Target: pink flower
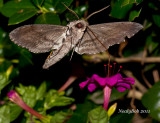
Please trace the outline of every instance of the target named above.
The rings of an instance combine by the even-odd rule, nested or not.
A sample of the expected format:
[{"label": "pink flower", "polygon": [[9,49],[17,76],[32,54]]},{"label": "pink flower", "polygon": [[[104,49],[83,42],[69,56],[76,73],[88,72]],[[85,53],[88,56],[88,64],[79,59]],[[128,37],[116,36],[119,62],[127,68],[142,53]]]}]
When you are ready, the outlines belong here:
[{"label": "pink flower", "polygon": [[26,111],[40,119],[44,121],[47,121],[48,119],[48,118],[40,114],[31,108],[22,100],[18,94],[19,93],[17,93],[13,90],[11,90],[7,95],[11,101],[18,105],[19,106]]},{"label": "pink flower", "polygon": [[[110,65],[108,70],[109,74],[108,72],[109,75],[105,77],[101,77],[95,74],[93,74],[89,79],[88,77],[86,81],[80,83],[79,85],[81,89],[85,87],[86,86],[87,86],[89,91],[92,92],[98,87],[102,87],[104,92],[104,106],[105,110],[107,110],[110,96],[112,88],[114,87],[120,92],[122,92],[126,90],[127,89],[131,89],[131,83],[132,85],[136,82],[135,81],[132,77],[128,77],[124,78],[122,76],[119,72],[112,76],[111,75],[111,71],[112,65]],[[115,64],[114,62],[114,68],[112,73],[114,73],[115,67],[116,62]],[[106,68],[106,65],[105,66]],[[120,67],[121,69],[121,66]]]},{"label": "pink flower", "polygon": [[119,92],[122,92],[126,90],[127,89],[131,89],[131,84],[134,84],[135,80],[133,78],[129,77],[123,78],[120,73],[115,74],[114,76],[108,77],[101,77],[95,74],[93,74],[91,78],[89,78],[85,81],[79,84],[80,88],[85,88],[83,87],[88,86],[88,90],[91,92],[95,90],[98,86],[99,88],[99,86],[105,88],[103,87],[107,86],[111,88],[115,87]]}]

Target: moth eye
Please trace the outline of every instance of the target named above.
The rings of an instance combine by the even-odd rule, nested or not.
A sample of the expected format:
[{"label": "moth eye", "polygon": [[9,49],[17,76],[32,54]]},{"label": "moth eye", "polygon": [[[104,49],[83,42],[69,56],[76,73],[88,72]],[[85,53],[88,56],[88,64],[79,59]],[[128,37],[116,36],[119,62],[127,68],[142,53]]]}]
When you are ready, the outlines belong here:
[{"label": "moth eye", "polygon": [[85,26],[81,23],[78,23],[74,26],[78,28],[83,28]]}]

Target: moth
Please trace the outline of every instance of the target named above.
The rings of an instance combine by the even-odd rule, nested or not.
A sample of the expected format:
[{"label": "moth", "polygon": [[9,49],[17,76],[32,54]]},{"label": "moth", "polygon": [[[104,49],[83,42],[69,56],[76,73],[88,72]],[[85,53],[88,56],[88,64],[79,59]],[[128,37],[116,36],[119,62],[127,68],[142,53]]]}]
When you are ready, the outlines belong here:
[{"label": "moth", "polygon": [[[109,47],[115,44],[118,44],[124,41],[126,37],[130,38],[136,33],[144,27],[140,24],[133,22],[121,22],[105,23],[93,25],[89,25],[85,20],[80,20],[80,19],[71,22],[65,26],[57,25],[39,24],[27,25],[17,28],[10,33],[9,35],[11,40],[16,44],[22,47],[26,48],[30,51],[34,53],[42,53],[51,51],[50,55],[47,58],[44,63],[43,68],[46,69],[60,60],[70,51],[72,50],[78,53],[79,54],[94,54],[106,51]],[[92,14],[87,17],[89,17],[94,14]]]}]

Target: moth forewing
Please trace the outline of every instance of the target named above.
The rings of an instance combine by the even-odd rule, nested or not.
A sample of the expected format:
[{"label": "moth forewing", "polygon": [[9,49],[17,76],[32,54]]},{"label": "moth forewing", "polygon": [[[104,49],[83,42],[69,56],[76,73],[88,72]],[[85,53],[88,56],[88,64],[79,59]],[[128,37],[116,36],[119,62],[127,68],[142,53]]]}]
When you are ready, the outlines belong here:
[{"label": "moth forewing", "polygon": [[61,47],[58,45],[62,45],[63,38],[65,38],[65,34],[67,30],[67,27],[65,26],[54,25],[40,24],[36,24],[32,25],[27,25],[20,27],[19,27],[12,31],[9,35],[11,40],[16,44],[23,47],[28,49],[30,51],[35,53],[39,53],[48,52],[53,49],[57,49],[57,47]]}]

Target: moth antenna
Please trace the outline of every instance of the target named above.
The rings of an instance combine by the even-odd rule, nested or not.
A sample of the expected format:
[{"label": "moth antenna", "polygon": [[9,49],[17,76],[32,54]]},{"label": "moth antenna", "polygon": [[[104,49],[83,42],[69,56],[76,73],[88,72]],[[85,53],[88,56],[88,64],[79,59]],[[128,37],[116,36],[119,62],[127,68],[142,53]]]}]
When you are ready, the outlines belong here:
[{"label": "moth antenna", "polygon": [[72,10],[70,9],[62,2],[62,3],[70,12],[76,16],[79,21],[79,18],[77,14]]},{"label": "moth antenna", "polygon": [[96,14],[108,8],[110,5],[107,6],[99,10],[94,12],[88,16],[85,20],[87,20],[92,16],[95,14]]}]

